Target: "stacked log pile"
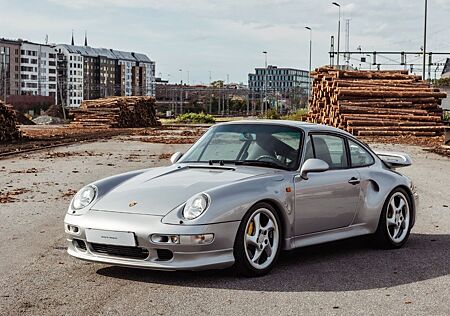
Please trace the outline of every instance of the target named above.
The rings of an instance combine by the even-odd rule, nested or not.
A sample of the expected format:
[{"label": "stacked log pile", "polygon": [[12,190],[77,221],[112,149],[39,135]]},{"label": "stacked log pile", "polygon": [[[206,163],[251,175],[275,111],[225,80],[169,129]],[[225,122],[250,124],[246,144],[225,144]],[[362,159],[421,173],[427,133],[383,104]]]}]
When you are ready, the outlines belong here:
[{"label": "stacked log pile", "polygon": [[21,133],[18,127],[17,122],[16,115],[14,109],[10,106],[5,104],[4,102],[0,101],[0,143],[4,142],[8,142],[18,140],[22,137]]},{"label": "stacked log pile", "polygon": [[423,136],[437,136],[443,134],[442,111],[439,105],[446,94],[432,87],[418,76],[408,75],[408,71],[363,71],[339,70],[329,67],[322,67],[311,73],[313,80],[308,119],[310,122],[326,124],[346,130],[356,136],[400,136],[404,135]]},{"label": "stacked log pile", "polygon": [[156,115],[155,106],[155,100],[153,97],[139,96],[131,97],[117,97],[84,101],[78,109],[71,110],[70,113],[73,118],[71,123],[71,127],[75,127],[84,128],[88,127],[93,128],[132,128],[158,126],[160,123]]}]

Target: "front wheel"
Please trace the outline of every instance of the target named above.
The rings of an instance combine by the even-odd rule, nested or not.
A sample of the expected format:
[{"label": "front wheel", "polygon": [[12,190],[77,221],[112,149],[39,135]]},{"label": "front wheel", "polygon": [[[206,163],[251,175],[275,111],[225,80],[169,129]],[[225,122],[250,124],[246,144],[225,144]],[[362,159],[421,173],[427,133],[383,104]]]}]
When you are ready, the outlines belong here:
[{"label": "front wheel", "polygon": [[377,230],[374,237],[376,246],[387,249],[398,248],[402,247],[406,242],[409,236],[411,228],[411,214],[412,216],[411,202],[409,196],[405,190],[401,188],[397,188],[390,193],[384,204]]},{"label": "front wheel", "polygon": [[235,241],[234,246],[235,268],[242,274],[249,277],[261,276],[267,274],[273,267],[279,255],[281,244],[281,227],[278,215],[274,208],[270,204],[264,203],[258,203],[251,208],[244,217],[241,223]]}]

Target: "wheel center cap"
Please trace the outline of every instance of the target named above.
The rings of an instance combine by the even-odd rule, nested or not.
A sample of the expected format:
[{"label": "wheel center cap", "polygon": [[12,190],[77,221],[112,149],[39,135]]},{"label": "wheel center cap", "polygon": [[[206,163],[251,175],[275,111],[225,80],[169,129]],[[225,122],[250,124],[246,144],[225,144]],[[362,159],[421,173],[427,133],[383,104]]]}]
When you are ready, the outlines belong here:
[{"label": "wheel center cap", "polygon": [[265,236],[262,234],[260,234],[258,238],[258,243],[262,243],[264,240]]}]

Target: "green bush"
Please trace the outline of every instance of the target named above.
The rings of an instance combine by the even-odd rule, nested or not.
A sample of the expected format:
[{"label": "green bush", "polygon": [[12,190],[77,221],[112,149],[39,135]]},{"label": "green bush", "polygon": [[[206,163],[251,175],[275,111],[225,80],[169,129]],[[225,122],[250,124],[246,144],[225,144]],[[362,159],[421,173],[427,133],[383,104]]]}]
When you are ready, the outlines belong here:
[{"label": "green bush", "polygon": [[277,120],[280,119],[280,116],[278,112],[274,109],[269,109],[268,111],[263,114],[259,116],[259,118],[266,119],[273,119]]},{"label": "green bush", "polygon": [[282,120],[286,120],[301,121],[306,121],[308,114],[308,110],[306,109],[300,109],[295,112],[281,117]]},{"label": "green bush", "polygon": [[203,113],[184,113],[186,114],[179,115],[176,120],[177,122],[182,123],[196,123],[201,124],[216,123],[215,119],[212,115]]},{"label": "green bush", "polygon": [[446,110],[448,111],[444,111],[443,116],[443,120],[447,122],[450,121],[450,111]]}]

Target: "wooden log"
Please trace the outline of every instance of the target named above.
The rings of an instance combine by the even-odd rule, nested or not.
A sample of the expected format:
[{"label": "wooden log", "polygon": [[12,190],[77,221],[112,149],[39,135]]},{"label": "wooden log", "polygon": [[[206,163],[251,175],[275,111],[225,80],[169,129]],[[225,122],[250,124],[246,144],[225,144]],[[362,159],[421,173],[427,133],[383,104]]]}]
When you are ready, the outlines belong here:
[{"label": "wooden log", "polygon": [[411,136],[428,137],[439,136],[439,133],[434,132],[418,131],[367,131],[360,131],[358,132],[353,135],[360,136]]},{"label": "wooden log", "polygon": [[407,115],[400,115],[378,114],[374,115],[370,114],[344,114],[340,116],[345,120],[365,119],[370,120],[380,120],[393,119],[411,121],[421,121],[426,122],[430,121],[435,122],[442,122],[442,117],[438,116],[429,116]]},{"label": "wooden log", "polygon": [[352,126],[352,131],[432,131],[434,132],[439,131],[443,131],[444,126],[395,126],[397,127],[389,126]]},{"label": "wooden log", "polygon": [[380,119],[376,120],[371,119],[369,120],[347,120],[346,122],[348,126],[435,126],[441,123],[435,122],[411,121],[403,120],[405,121],[397,120]]},{"label": "wooden log", "polygon": [[366,107],[356,106],[344,106],[344,105],[339,108],[341,114],[347,113],[351,113],[362,114],[366,113],[377,114],[418,114],[427,115],[428,111],[427,110],[417,109],[405,109],[383,108]]},{"label": "wooden log", "polygon": [[429,97],[440,98],[446,98],[447,94],[440,92],[416,91],[397,91],[375,90],[366,90],[362,89],[356,90],[346,88],[337,89],[338,96],[364,97],[372,98],[376,97],[405,98]]}]

